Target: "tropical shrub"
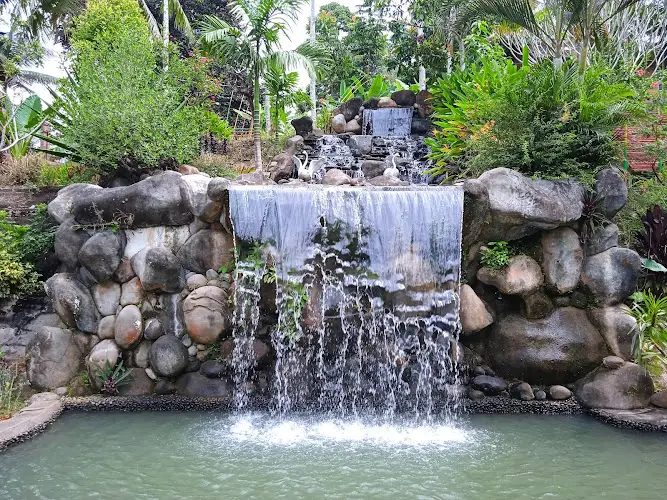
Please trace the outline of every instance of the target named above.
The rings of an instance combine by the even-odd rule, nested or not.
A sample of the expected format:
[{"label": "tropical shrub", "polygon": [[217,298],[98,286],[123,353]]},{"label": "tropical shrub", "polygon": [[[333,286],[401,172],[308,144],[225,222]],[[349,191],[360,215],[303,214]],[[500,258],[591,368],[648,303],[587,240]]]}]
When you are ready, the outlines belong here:
[{"label": "tropical shrub", "polygon": [[667,367],[667,297],[658,297],[649,291],[639,291],[632,295],[633,304],[630,312],[637,321],[632,344],[632,350],[634,361],[645,367],[654,375],[660,375]]},{"label": "tropical shrub", "polygon": [[644,258],[645,280],[644,287],[663,292],[666,291],[667,277],[667,215],[659,205],[655,205],[646,211],[646,213],[642,218],[643,230],[637,234],[637,250]]},{"label": "tropical shrub", "polygon": [[655,177],[648,178],[634,174],[629,176],[629,180],[628,201],[621,211],[615,216],[614,220],[619,228],[620,242],[623,246],[634,247],[637,242],[637,235],[645,229],[642,222],[642,218],[646,213],[647,209],[656,205],[664,206],[667,196],[667,184],[663,184]]},{"label": "tropical shrub", "polygon": [[113,396],[118,395],[118,388],[128,383],[131,379],[131,371],[124,366],[122,361],[113,368],[107,359],[104,369],[95,374],[101,393],[107,396]]},{"label": "tropical shrub", "polygon": [[63,81],[60,87],[60,114],[67,116],[68,122],[62,131],[63,144],[75,145],[83,164],[105,171],[112,171],[120,167],[134,169],[158,167],[187,162],[199,153],[199,140],[207,124],[202,104],[210,89],[206,87],[205,67],[206,61],[199,58],[180,60],[174,49],[170,49],[168,70],[162,71],[160,47],[152,42],[150,29],[136,0],[91,0],[86,10],[75,19],[71,35],[72,51],[72,77]]},{"label": "tropical shrub", "polygon": [[506,241],[500,241],[496,242],[490,242],[481,249],[481,262],[482,266],[491,268],[492,269],[501,269],[505,267],[509,264],[510,250]]}]

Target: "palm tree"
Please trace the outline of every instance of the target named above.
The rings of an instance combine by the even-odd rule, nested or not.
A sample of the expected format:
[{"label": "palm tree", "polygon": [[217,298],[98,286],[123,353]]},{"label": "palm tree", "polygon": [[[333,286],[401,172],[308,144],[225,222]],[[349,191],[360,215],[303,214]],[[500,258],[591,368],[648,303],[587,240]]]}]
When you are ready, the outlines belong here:
[{"label": "palm tree", "polygon": [[309,42],[304,42],[297,50],[281,50],[279,39],[282,35],[289,37],[288,24],[296,22],[300,7],[308,0],[238,0],[230,5],[231,14],[238,22],[238,28],[215,16],[206,16],[201,26],[202,35],[201,40],[213,56],[221,59],[225,62],[234,63],[242,67],[250,68],[253,88],[253,128],[255,167],[258,172],[262,172],[261,143],[261,125],[259,117],[260,105],[260,81],[270,64],[279,64],[287,70],[300,66],[306,69],[309,73],[315,70],[316,64],[325,60],[324,51]]},{"label": "palm tree", "polygon": [[298,72],[287,72],[283,66],[272,61],[268,66],[264,77],[264,81],[268,95],[270,99],[274,116],[275,134],[275,140],[278,141],[279,131],[279,125],[281,121],[281,115],[285,116],[285,107],[292,106],[305,105],[309,106],[312,104],[310,95],[298,89],[299,76]]},{"label": "palm tree", "polygon": [[160,33],[160,28],[155,18],[144,0],[139,0],[150,27],[151,31],[156,38],[162,38],[163,46],[163,61],[165,72],[168,68],[169,48],[169,21],[172,17],[171,13],[173,12],[174,22],[175,26],[186,35],[189,40],[194,41],[194,34],[189,21],[179,1],[180,0],[163,0],[162,9],[163,18],[162,23],[162,30]]}]

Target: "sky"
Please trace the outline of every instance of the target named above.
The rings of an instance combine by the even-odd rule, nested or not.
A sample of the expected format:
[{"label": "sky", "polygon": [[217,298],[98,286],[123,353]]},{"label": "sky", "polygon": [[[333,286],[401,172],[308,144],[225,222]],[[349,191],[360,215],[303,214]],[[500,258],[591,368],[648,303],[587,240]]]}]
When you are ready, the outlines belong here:
[{"label": "sky", "polygon": [[[283,49],[294,49],[309,38],[308,25],[310,10],[310,4],[305,2],[298,17],[299,21],[294,25],[290,27],[289,36],[282,39],[281,42]],[[45,45],[50,55],[45,58],[41,67],[37,68],[30,68],[44,73],[58,77],[64,76],[63,66],[62,47],[45,40]],[[354,14],[361,3],[361,0],[337,0],[337,3],[347,6]],[[41,85],[33,85],[30,87],[45,100],[50,101],[51,97],[47,90]],[[299,83],[301,87],[306,87],[309,82],[309,77],[307,72],[302,69],[299,72],[300,78]],[[331,0],[315,0],[316,13],[319,11],[320,6],[331,2]],[[27,94],[26,92],[18,92],[12,99],[16,101],[25,98]]]}]

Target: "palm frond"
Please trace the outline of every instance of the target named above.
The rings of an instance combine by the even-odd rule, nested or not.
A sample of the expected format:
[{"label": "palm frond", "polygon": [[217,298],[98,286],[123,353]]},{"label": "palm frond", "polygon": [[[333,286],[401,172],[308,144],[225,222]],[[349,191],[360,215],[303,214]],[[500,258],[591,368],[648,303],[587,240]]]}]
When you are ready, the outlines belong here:
[{"label": "palm frond", "polygon": [[179,1],[180,0],[169,0],[169,7],[170,11],[173,15],[175,27],[185,34],[188,39],[193,42],[195,38],[193,30],[189,21]]},{"label": "palm frond", "polygon": [[146,0],[139,0],[141,6],[145,16],[149,25],[150,30],[153,36],[157,38],[161,38],[161,33],[159,25],[156,20],[150,9],[145,1]]}]

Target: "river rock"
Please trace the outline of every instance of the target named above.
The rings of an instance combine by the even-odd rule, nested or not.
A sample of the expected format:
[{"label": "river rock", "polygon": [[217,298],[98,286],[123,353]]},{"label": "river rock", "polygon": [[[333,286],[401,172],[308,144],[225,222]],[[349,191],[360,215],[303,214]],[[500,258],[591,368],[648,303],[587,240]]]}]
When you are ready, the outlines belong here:
[{"label": "river rock", "polygon": [[416,94],[412,91],[408,89],[396,91],[391,94],[391,98],[398,106],[405,107],[413,107],[417,100]]},{"label": "river rock", "polygon": [[415,107],[420,117],[424,118],[429,116],[433,114],[432,99],[433,97],[431,93],[426,90],[422,90],[416,94],[416,105]]},{"label": "river rock", "polygon": [[182,248],[178,255],[184,267],[189,270],[199,273],[204,273],[209,269],[218,269],[233,259],[234,245],[233,237],[225,231],[205,229],[198,232],[191,237]]},{"label": "river rock", "polygon": [[362,163],[361,169],[364,174],[364,179],[371,179],[383,175],[384,171],[387,167],[387,165],[384,161],[376,160],[364,160]]},{"label": "river rock", "polygon": [[625,248],[611,248],[603,252],[586,258],[584,262],[581,280],[593,296],[598,306],[607,306],[622,302],[635,291],[641,271],[641,259],[635,251]]},{"label": "river rock", "polygon": [[211,178],[200,174],[183,176],[182,180],[184,191],[184,195],[188,209],[196,217],[200,220],[209,223],[217,222],[220,218],[223,207],[222,201],[214,200],[208,197],[208,186],[211,181]]},{"label": "river rock", "polygon": [[482,354],[502,375],[519,379],[535,384],[550,384],[574,381],[598,365],[608,353],[603,338],[588,320],[585,311],[570,307],[556,309],[547,318],[530,320],[516,314],[511,314],[499,320],[495,325],[492,333],[485,341],[485,350]]},{"label": "river rock", "polygon": [[364,101],[360,98],[354,98],[342,103],[339,107],[339,111],[343,116],[346,122],[348,122],[353,119],[359,114],[360,107],[361,107]]},{"label": "river rock", "polygon": [[612,167],[601,170],[596,176],[595,192],[601,200],[600,205],[600,210],[606,217],[610,219],[624,207],[628,200],[628,189],[621,173],[617,168]]},{"label": "river rock", "polygon": [[67,385],[70,380],[76,376],[80,368],[83,355],[74,339],[72,332],[60,328],[43,326],[39,329],[26,348],[26,373],[32,387],[39,390],[48,390]]},{"label": "river rock", "polygon": [[648,406],[654,388],[652,379],[645,369],[631,362],[627,362],[618,369],[610,369],[603,366],[598,367],[583,378],[577,381],[574,388],[574,394],[581,405],[587,408],[626,410],[642,408]]},{"label": "river rock", "polygon": [[100,320],[97,335],[101,340],[109,339],[113,339],[114,337],[115,315],[105,317]]},{"label": "river rock", "polygon": [[206,285],[208,281],[205,275],[201,274],[194,274],[187,278],[186,283],[188,290],[192,291],[196,289]]},{"label": "river rock", "polygon": [[138,305],[144,301],[146,293],[139,278],[135,277],[126,283],[122,284],[121,291],[120,305],[125,306],[133,304]]},{"label": "river rock", "polygon": [[341,134],[345,132],[345,127],[346,129],[347,122],[342,114],[338,114],[333,117],[331,124],[332,128],[337,134]]},{"label": "river rock", "polygon": [[528,319],[538,319],[547,317],[553,311],[554,307],[550,298],[541,290],[536,291],[538,292],[523,297],[523,306],[522,311],[524,316]]},{"label": "river rock", "polygon": [[62,222],[56,231],[54,242],[54,252],[59,261],[70,271],[74,271],[78,264],[78,254],[82,246],[90,239],[90,235],[84,230],[80,228],[78,224],[71,216]]},{"label": "river rock", "polygon": [[153,342],[146,341],[142,341],[137,348],[133,351],[133,361],[135,366],[144,369],[149,366],[149,359],[150,349]]},{"label": "river rock", "polygon": [[619,230],[617,224],[609,224],[603,228],[597,228],[594,234],[589,237],[585,246],[585,252],[586,256],[596,255],[605,251],[611,248],[619,246]]},{"label": "river rock", "polygon": [[360,124],[357,119],[352,119],[346,123],[345,132],[353,134],[361,134],[362,129]]},{"label": "river rock", "polygon": [[188,356],[187,349],[178,338],[172,335],[163,335],[152,344],[149,355],[149,361],[152,369],[156,375],[164,377],[173,377],[178,375],[184,371],[188,364]]},{"label": "river rock", "polygon": [[651,396],[650,400],[650,404],[659,408],[667,409],[667,391],[663,390],[655,393]]},{"label": "river rock", "polygon": [[472,288],[466,284],[460,286],[460,319],[464,334],[471,334],[479,331],[493,323],[493,317],[487,308],[483,300],[479,298]]},{"label": "river rock", "polygon": [[189,211],[186,198],[183,192],[182,175],[172,171],[168,171],[151,176],[130,186],[104,189],[91,191],[77,197],[72,203],[72,214],[77,221],[82,224],[95,224],[117,222],[123,227],[180,226],[189,224],[194,218],[193,214]]},{"label": "river rock", "polygon": [[374,186],[388,187],[395,186],[406,186],[410,184],[408,181],[404,181],[399,178],[391,176],[384,175],[380,175],[369,180],[368,183]]},{"label": "river rock", "polygon": [[[358,157],[362,157],[371,153],[372,149],[372,136],[368,135],[354,135],[350,137],[347,143],[348,148],[349,147],[352,154]],[[363,163],[362,165],[362,171],[363,169]]]},{"label": "river rock", "polygon": [[141,368],[136,367],[129,369],[130,374],[126,381],[126,383],[117,388],[120,396],[144,396],[153,394],[154,390],[155,382],[147,375],[145,370]]},{"label": "river rock", "polygon": [[349,185],[351,182],[351,178],[343,171],[339,169],[331,169],[326,172],[321,184],[330,185],[337,185],[335,186],[344,185]]},{"label": "river rock", "polygon": [[561,385],[553,385],[549,387],[548,392],[550,399],[555,400],[564,400],[568,399],[572,396],[572,392],[568,388]]},{"label": "river rock", "polygon": [[212,344],[219,340],[221,334],[231,326],[231,314],[229,307],[227,294],[221,288],[210,286],[203,286],[190,293],[183,303],[183,309],[185,324],[189,334],[195,342],[203,344]]},{"label": "river rock", "polygon": [[523,382],[517,382],[519,383],[512,384],[509,389],[510,396],[516,399],[523,401],[530,401],[536,398],[529,383]]},{"label": "river rock", "polygon": [[393,108],[397,107],[397,103],[390,98],[388,97],[381,97],[378,102],[378,108]]},{"label": "river rock", "polygon": [[470,389],[467,394],[469,399],[474,400],[479,400],[484,398],[484,394],[482,391],[475,389]]},{"label": "river rock", "polygon": [[120,285],[112,281],[108,281],[95,285],[92,289],[92,295],[98,310],[102,316],[109,316],[115,314],[119,304],[120,303],[121,289]]},{"label": "river rock", "polygon": [[547,396],[545,391],[543,390],[538,390],[534,392],[535,400],[539,401],[543,401],[547,399],[546,398]]},{"label": "river rock", "polygon": [[72,184],[59,190],[56,198],[49,203],[47,209],[49,214],[58,224],[62,224],[66,219],[71,217],[73,204],[75,200],[85,198],[88,194],[96,192],[103,188],[97,185],[87,184]]},{"label": "river rock", "polygon": [[508,386],[506,381],[500,378],[486,375],[479,375],[473,378],[472,383],[473,387],[481,391],[487,395],[497,395],[506,390],[507,390]]},{"label": "river rock", "polygon": [[487,188],[476,193],[481,198],[475,199],[474,203],[489,204],[485,222],[478,220],[481,232],[480,241],[511,241],[530,235],[542,230],[547,230],[573,223],[580,219],[582,212],[583,187],[573,180],[559,180],[555,181],[529,178],[513,170],[505,168],[496,168],[483,173],[477,180]]},{"label": "river rock", "polygon": [[481,268],[477,273],[477,279],[486,284],[494,286],[504,294],[513,295],[527,295],[533,293],[540,288],[544,280],[540,266],[534,259],[524,255],[519,255],[510,258],[508,265],[501,269],[493,269],[486,267]]},{"label": "river rock", "polygon": [[124,307],[116,317],[114,328],[114,337],[117,344],[123,349],[131,349],[139,343],[141,339],[143,328],[143,319],[140,309],[135,305],[129,305]]},{"label": "river rock", "polygon": [[294,119],[290,122],[294,128],[297,135],[303,137],[307,137],[311,135],[313,131],[313,121],[311,117],[305,115]]},{"label": "river rock", "polygon": [[131,265],[131,259],[127,257],[122,257],[119,265],[115,271],[113,276],[113,280],[121,284],[125,283],[135,277],[134,271]]},{"label": "river rock", "polygon": [[79,282],[75,278],[74,274],[60,273],[54,275],[45,282],[45,287],[46,293],[53,303],[54,309],[63,322],[69,327],[76,328],[82,332],[91,333],[97,333],[99,321],[100,317],[92,297],[87,289]]},{"label": "river rock", "polygon": [[94,234],[81,248],[78,255],[78,259],[82,266],[84,266],[99,283],[110,279],[120,264],[126,242],[124,232],[102,231],[104,232]]},{"label": "river rock", "polygon": [[198,398],[221,397],[226,397],[230,396],[232,392],[232,388],[227,380],[218,378],[208,378],[202,375],[198,372],[192,372],[183,374],[176,382],[177,392],[185,396]]},{"label": "river rock", "polygon": [[149,291],[160,291],[170,293],[180,292],[185,286],[185,280],[184,271],[178,258],[166,248],[157,247],[155,248],[146,248],[135,255],[132,259],[132,265],[135,272],[139,278],[144,290]]},{"label": "river rock", "polygon": [[145,323],[144,332],[144,337],[148,340],[156,340],[160,337],[165,334],[164,330],[160,321],[156,318],[151,318]]},{"label": "river rock", "polygon": [[583,250],[579,240],[579,235],[572,229],[568,227],[562,227],[543,233],[541,240],[542,257],[541,261],[546,285],[558,294],[563,295],[573,291],[578,285],[583,263]]},{"label": "river rock", "polygon": [[207,360],[201,365],[200,370],[201,374],[209,378],[220,378],[230,372],[230,365],[227,363],[220,362],[213,360]]},{"label": "river rock", "polygon": [[86,365],[89,375],[89,381],[90,379],[97,388],[98,386],[97,379],[99,372],[104,372],[108,363],[111,369],[115,368],[121,352],[117,344],[112,339],[106,339],[94,346],[86,359]]},{"label": "river rock", "polygon": [[605,368],[612,369],[617,369],[621,367],[625,364],[625,360],[623,358],[616,356],[608,356],[603,359],[602,364]]},{"label": "river rock", "polygon": [[[262,369],[269,365],[273,357],[273,352],[270,346],[266,343],[259,339],[254,339],[253,344],[253,352],[256,369]],[[227,339],[221,343],[220,350],[220,355],[224,360],[231,361],[235,343],[233,339]]]}]

